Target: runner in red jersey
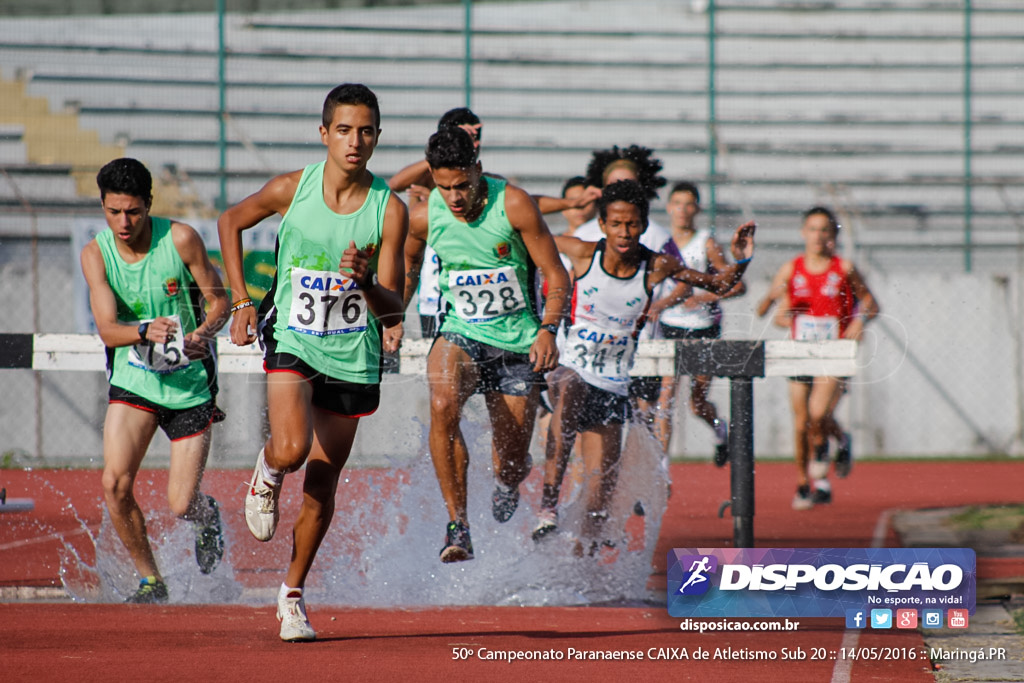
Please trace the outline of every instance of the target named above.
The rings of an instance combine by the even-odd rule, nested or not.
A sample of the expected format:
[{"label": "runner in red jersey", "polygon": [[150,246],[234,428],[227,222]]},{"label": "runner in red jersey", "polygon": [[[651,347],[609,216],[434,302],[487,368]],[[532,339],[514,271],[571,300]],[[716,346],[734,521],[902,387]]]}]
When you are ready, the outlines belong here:
[{"label": "runner in red jersey", "polygon": [[[860,339],[866,322],[878,315],[878,304],[854,264],[834,254],[839,225],[833,213],[825,207],[814,207],[805,212],[801,233],[805,242],[805,253],[782,266],[775,276],[769,293],[758,305],[758,314],[764,316],[776,300],[780,304],[774,319],[776,325],[789,328],[793,339],[799,341],[822,341],[836,339]],[[837,477],[846,477],[852,465],[851,438],[834,419],[833,414],[845,387],[845,379],[834,377],[792,377],[789,391],[794,414],[794,445],[798,474],[797,489],[793,502],[793,509],[806,510],[817,504],[831,503],[831,485],[827,478],[830,465],[828,437],[833,435],[839,442],[835,460]]]}]

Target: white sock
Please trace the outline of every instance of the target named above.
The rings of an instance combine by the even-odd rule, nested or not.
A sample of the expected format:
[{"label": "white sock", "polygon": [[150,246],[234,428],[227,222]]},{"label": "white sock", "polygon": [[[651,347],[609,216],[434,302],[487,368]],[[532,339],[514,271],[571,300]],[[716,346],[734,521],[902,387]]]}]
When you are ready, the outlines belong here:
[{"label": "white sock", "polygon": [[261,476],[266,481],[278,485],[283,481],[283,473],[269,467],[264,456],[264,451],[262,448],[259,454],[259,459],[261,470]]}]

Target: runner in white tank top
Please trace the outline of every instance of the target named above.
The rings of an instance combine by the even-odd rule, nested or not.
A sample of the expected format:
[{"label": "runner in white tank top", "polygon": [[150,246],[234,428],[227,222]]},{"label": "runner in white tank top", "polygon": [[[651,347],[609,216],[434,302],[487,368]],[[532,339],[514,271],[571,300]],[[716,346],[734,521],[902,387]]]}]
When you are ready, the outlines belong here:
[{"label": "runner in white tank top", "polygon": [[578,551],[592,553],[613,542],[601,534],[616,483],[621,450],[622,424],[629,418],[628,375],[633,356],[635,338],[644,323],[652,290],[669,277],[715,291],[727,291],[740,279],[753,253],[753,222],[738,228],[731,247],[739,262],[714,276],[688,269],[673,256],[653,253],[640,244],[640,238],[647,225],[648,205],[645,193],[637,182],[626,180],[607,185],[598,203],[602,230],[606,238],[597,244],[570,237],[555,237],[560,251],[571,259],[575,273],[583,273],[575,284],[572,307],[573,317],[565,344],[566,358],[546,377],[554,409],[547,440],[545,479],[541,510],[533,538],[539,540],[557,529],[557,506],[561,483],[577,432],[582,433],[582,450],[585,471],[601,473],[585,482],[584,501],[587,512]]}]

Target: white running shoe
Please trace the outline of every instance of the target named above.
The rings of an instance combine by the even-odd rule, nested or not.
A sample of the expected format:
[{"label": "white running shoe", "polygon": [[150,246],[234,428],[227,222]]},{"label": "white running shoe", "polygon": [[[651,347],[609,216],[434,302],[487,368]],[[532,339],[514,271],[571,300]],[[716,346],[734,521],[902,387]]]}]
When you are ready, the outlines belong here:
[{"label": "white running shoe", "polygon": [[248,528],[254,537],[261,541],[268,541],[273,538],[279,519],[278,499],[280,494],[281,485],[266,481],[262,475],[264,459],[263,451],[261,448],[252,478],[245,497],[245,517]]},{"label": "white running shoe", "polygon": [[302,588],[290,588],[282,584],[278,596],[277,618],[281,622],[280,637],[282,641],[289,642],[312,641],[316,639],[316,634],[309,622],[305,607]]},{"label": "white running shoe", "polygon": [[812,456],[808,465],[808,474],[811,479],[823,479],[828,475],[831,464],[828,441],[826,440],[822,445],[813,449]]},{"label": "white running shoe", "polygon": [[557,530],[558,515],[557,510],[549,508],[543,508],[538,514],[538,523],[532,533],[532,539],[536,542]]}]

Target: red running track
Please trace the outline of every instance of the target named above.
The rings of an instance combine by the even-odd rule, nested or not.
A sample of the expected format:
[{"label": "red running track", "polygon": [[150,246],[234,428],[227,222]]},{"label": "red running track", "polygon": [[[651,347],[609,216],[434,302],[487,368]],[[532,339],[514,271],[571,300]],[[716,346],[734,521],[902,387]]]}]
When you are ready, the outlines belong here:
[{"label": "red running track", "polygon": [[[377,610],[311,606],[311,618],[321,640],[314,644],[290,645],[279,642],[273,607],[223,605],[154,607],[95,604],[10,602],[0,605],[0,665],[4,680],[107,681],[125,676],[146,681],[176,681],[186,678],[228,681],[301,675],[312,680],[391,680],[414,677],[422,681],[446,680],[455,675],[485,682],[523,675],[557,681],[593,680],[648,680],[869,681],[933,681],[929,663],[920,657],[871,661],[834,661],[830,654],[845,642],[842,620],[802,620],[797,632],[684,633],[663,607],[599,607],[543,608],[489,607]],[[899,544],[885,520],[893,510],[1019,502],[1024,462],[920,462],[858,463],[849,479],[835,482],[833,504],[795,513],[789,506],[795,484],[791,463],[758,463],[755,536],[758,547],[850,547]],[[3,470],[0,479],[10,498],[34,498],[35,511],[0,515],[0,587],[9,597],[13,586],[59,586],[60,539],[88,554],[92,549],[83,525],[95,533],[102,519],[98,472],[90,470],[27,472]],[[718,504],[728,497],[729,473],[705,464],[678,464],[672,466],[673,494],[664,518],[652,582],[664,586],[665,556],[671,547],[718,547],[731,545],[732,520],[717,518]],[[230,559],[241,581],[246,572],[277,583],[287,557],[287,543],[259,544],[235,533]],[[736,659],[670,660],[649,657],[698,649],[781,652],[784,647],[808,653],[807,660],[769,663]],[[917,631],[877,633],[855,631],[858,647],[886,646],[918,651],[924,642]],[[209,471],[205,482],[213,494],[238,501],[248,473],[237,471]],[[480,649],[492,652],[521,651],[561,653],[562,661],[506,661],[481,658]],[[979,576],[1024,575],[1020,561],[979,558]],[[642,652],[643,661],[570,660],[573,650],[588,652]],[[161,505],[165,471],[145,472],[152,482],[140,495],[143,506]],[[470,648],[475,654],[464,661],[452,659],[454,648]],[[826,653],[825,659],[810,661],[815,648]],[[238,511],[227,523],[244,524]]]}]

